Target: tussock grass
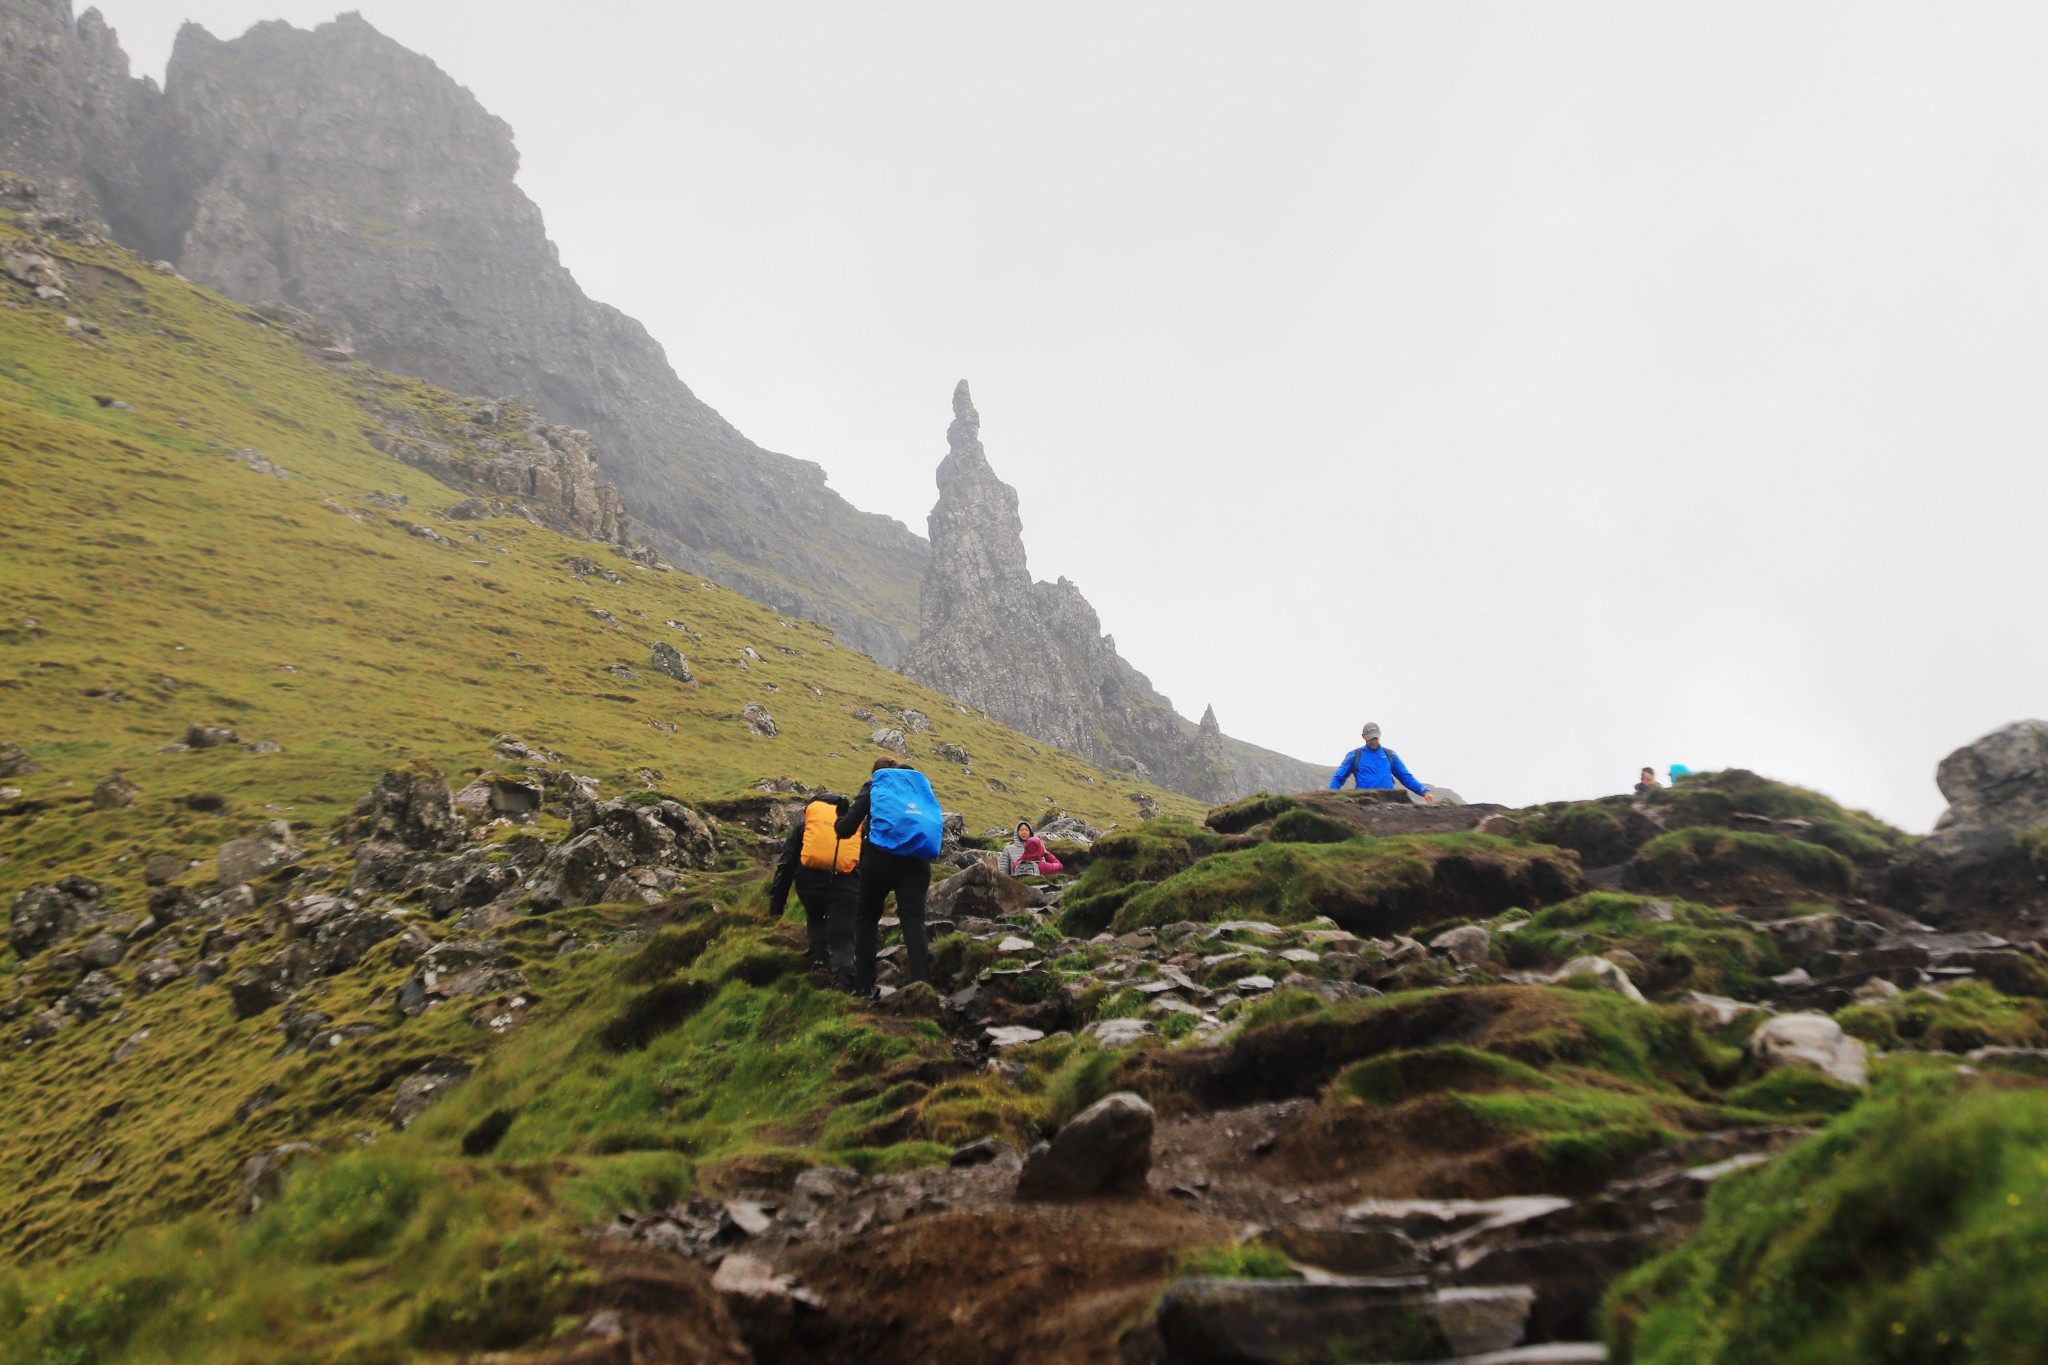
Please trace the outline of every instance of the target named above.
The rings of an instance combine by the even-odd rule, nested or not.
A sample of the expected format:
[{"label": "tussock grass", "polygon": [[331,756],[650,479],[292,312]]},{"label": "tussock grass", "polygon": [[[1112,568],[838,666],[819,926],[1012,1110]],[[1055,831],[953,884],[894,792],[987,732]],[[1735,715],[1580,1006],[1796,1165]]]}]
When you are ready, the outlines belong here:
[{"label": "tussock grass", "polygon": [[1212,854],[1180,873],[1130,893],[1116,913],[1112,926],[1121,931],[1176,922],[1255,917],[1288,924],[1326,914],[1354,933],[1380,935],[1451,916],[1493,914],[1515,905],[1544,904],[1577,890],[1579,868],[1568,854],[1522,842],[1473,833],[1385,838],[1356,837],[1337,843],[1269,843]]},{"label": "tussock grass", "polygon": [[1851,1006],[1838,1012],[1835,1018],[1845,1031],[1886,1050],[1962,1052],[1989,1046],[2048,1048],[2048,1001],[2010,997],[1983,981],[1966,980],[1943,988],[1940,994],[1916,990],[1889,999]]},{"label": "tussock grass", "polygon": [[1716,1183],[1702,1230],[1691,1242],[1630,1274],[1609,1292],[1606,1330],[1617,1359],[1641,1365],[1734,1365],[1757,1361],[2026,1361],[2038,1359],[2048,1256],[2048,1091],[1966,1079],[1936,1065],[1898,1063],[1880,1070],[1877,1094],[1772,1162]]},{"label": "tussock grass", "polygon": [[1494,936],[1494,946],[1508,966],[1519,969],[1554,968],[1575,957],[1624,949],[1642,962],[1646,971],[1640,986],[1653,995],[1692,989],[1747,998],[1765,991],[1769,977],[1785,970],[1773,939],[1721,911],[1681,901],[1666,903],[1670,920],[1656,918],[1646,897],[1595,891],[1544,910]]}]

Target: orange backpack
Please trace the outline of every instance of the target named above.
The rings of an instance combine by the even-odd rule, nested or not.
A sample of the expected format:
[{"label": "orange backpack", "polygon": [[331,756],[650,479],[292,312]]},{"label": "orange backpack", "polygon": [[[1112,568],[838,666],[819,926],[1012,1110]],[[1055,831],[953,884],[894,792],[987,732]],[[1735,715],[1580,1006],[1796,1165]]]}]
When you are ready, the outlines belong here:
[{"label": "orange backpack", "polygon": [[861,839],[858,833],[844,840],[837,837],[835,826],[839,813],[833,802],[813,801],[806,806],[799,861],[802,868],[845,874],[855,872],[861,853]]}]

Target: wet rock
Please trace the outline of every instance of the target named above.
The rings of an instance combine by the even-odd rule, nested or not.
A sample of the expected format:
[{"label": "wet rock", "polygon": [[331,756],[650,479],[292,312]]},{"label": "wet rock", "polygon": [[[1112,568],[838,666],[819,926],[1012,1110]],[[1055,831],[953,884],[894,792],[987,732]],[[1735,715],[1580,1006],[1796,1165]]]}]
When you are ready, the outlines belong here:
[{"label": "wet rock", "polygon": [[97,969],[110,968],[119,964],[126,955],[128,945],[120,938],[110,933],[103,932],[90,939],[79,951],[79,960],[88,967]]},{"label": "wet rock", "polygon": [[184,975],[183,970],[169,958],[155,958],[136,968],[133,985],[138,996],[147,995],[176,981]]},{"label": "wet rock", "polygon": [[985,1029],[984,1036],[990,1046],[1000,1051],[1041,1041],[1046,1035],[1042,1030],[1021,1026],[993,1026]]},{"label": "wet rock", "polygon": [[1151,1162],[1151,1142],[1155,1118],[1153,1108],[1136,1094],[1121,1091],[1093,1104],[1063,1126],[1050,1143],[1041,1143],[1027,1155],[1017,1188],[1019,1199],[1050,1200],[1078,1198],[1096,1194],[1142,1192]]},{"label": "wet rock", "polygon": [[100,885],[76,876],[66,876],[53,884],[30,887],[17,895],[12,905],[8,939],[16,955],[26,957],[59,939],[68,937],[80,928],[105,918],[99,904],[105,892]]},{"label": "wet rock", "polygon": [[1151,1023],[1138,1018],[1117,1018],[1098,1021],[1089,1025],[1085,1032],[1105,1050],[1118,1050],[1132,1046],[1145,1038],[1157,1036],[1157,1031]]},{"label": "wet rock", "polygon": [[2048,721],[2029,720],[2013,723],[1951,753],[1937,767],[1936,782],[1950,806],[1936,824],[1936,839],[1953,830],[1981,827],[2020,829],[2048,826]]},{"label": "wet rock", "polygon": [[228,990],[236,1018],[251,1018],[281,1004],[293,991],[309,969],[304,945],[295,943],[267,958],[256,966],[238,971],[228,983]]},{"label": "wet rock", "polygon": [[229,841],[221,845],[217,857],[218,879],[223,886],[254,882],[297,860],[300,850],[285,822],[273,820],[267,823],[259,835]]},{"label": "wet rock", "polygon": [[841,1202],[861,1189],[862,1178],[858,1172],[849,1168],[820,1166],[806,1169],[795,1178],[792,1187],[793,1195],[815,1206],[824,1206]]},{"label": "wet rock", "polygon": [[391,1111],[392,1120],[400,1130],[406,1128],[425,1111],[446,1096],[448,1092],[468,1079],[471,1068],[459,1062],[447,1061],[428,1064],[399,1083],[394,1093]]},{"label": "wet rock", "polygon": [[954,919],[969,917],[997,920],[1029,907],[1033,899],[1028,887],[978,860],[974,865],[936,884],[928,895],[927,916]]},{"label": "wet rock", "polygon": [[373,946],[402,932],[405,927],[404,921],[395,915],[379,911],[350,911],[333,916],[320,924],[312,937],[311,970],[317,976],[329,976],[355,966]]},{"label": "wet rock", "polygon": [[1490,936],[1484,928],[1476,925],[1466,925],[1446,932],[1436,937],[1429,945],[1436,951],[1450,957],[1461,966],[1478,967],[1486,965],[1490,960]]},{"label": "wet rock", "polygon": [[1319,1282],[1193,1278],[1172,1286],[1162,1300],[1156,1317],[1167,1365],[1332,1365],[1341,1361],[1436,1359],[1511,1349],[1522,1340],[1534,1293],[1525,1287],[1430,1290],[1421,1277],[1340,1278]]},{"label": "wet rock", "polygon": [[597,828],[571,838],[551,852],[539,872],[527,887],[527,896],[535,908],[543,911],[597,903],[614,879],[634,864],[629,847],[607,833]]},{"label": "wet rock", "polygon": [[495,814],[517,819],[535,814],[540,810],[544,794],[540,788],[530,783],[514,779],[499,777],[490,782],[487,800],[489,809]]},{"label": "wet rock", "polygon": [[159,854],[149,858],[144,868],[144,883],[152,887],[163,887],[183,873],[186,866],[185,861],[171,855]]},{"label": "wet rock", "polygon": [[452,793],[438,771],[422,765],[387,772],[368,795],[356,805],[345,827],[346,836],[357,841],[394,844],[405,849],[428,852],[451,852],[463,846],[467,830],[455,807]]},{"label": "wet rock", "polygon": [[200,750],[221,747],[240,743],[240,736],[231,728],[203,725],[194,723],[188,726],[183,742],[191,750]]},{"label": "wet rock", "polygon": [[1652,1227],[1536,1237],[1475,1246],[1454,1261],[1452,1270],[1459,1285],[1528,1285],[1536,1294],[1529,1324],[1530,1333],[1543,1339],[1584,1338],[1598,1331],[1597,1309],[1609,1284],[1665,1247],[1669,1239],[1660,1228]]},{"label": "wet rock", "polygon": [[1868,1057],[1864,1043],[1847,1035],[1831,1017],[1815,1013],[1797,1013],[1777,1016],[1760,1025],[1750,1038],[1746,1049],[1767,1067],[1794,1065],[1812,1068],[1841,1084],[1861,1087],[1868,1083]]},{"label": "wet rock", "polygon": [[1730,1026],[1746,1013],[1758,1010],[1759,1006],[1737,1001],[1733,999],[1695,991],[1686,993],[1681,1002],[1703,1025],[1711,1029],[1718,1029]]},{"label": "wet rock", "polygon": [[1547,979],[1554,983],[1562,982],[1576,976],[1589,975],[1595,978],[1603,988],[1639,1004],[1647,1003],[1640,991],[1618,965],[1604,957],[1589,955],[1572,959]]},{"label": "wet rock", "polygon": [[118,982],[107,970],[93,970],[68,994],[71,1012],[83,1019],[90,1019],[113,1008],[125,997]]},{"label": "wet rock", "polygon": [[778,732],[778,726],[766,709],[756,702],[750,702],[743,708],[742,717],[749,731],[758,737],[774,737]]},{"label": "wet rock", "polygon": [[777,1273],[767,1261],[741,1253],[731,1253],[722,1260],[712,1279],[712,1288],[718,1293],[739,1327],[743,1338],[758,1352],[777,1348],[790,1340],[800,1310],[815,1311],[822,1309],[822,1301],[798,1287],[792,1277]]},{"label": "wet rock", "polygon": [[992,1163],[1015,1150],[1008,1145],[994,1138],[985,1137],[956,1148],[949,1157],[949,1165],[956,1169],[972,1167]]},{"label": "wet rock", "polygon": [[95,785],[92,795],[92,802],[95,809],[104,810],[120,809],[133,805],[141,790],[116,771],[110,773]]},{"label": "wet rock", "polygon": [[316,1155],[317,1149],[310,1143],[294,1142],[281,1145],[248,1160],[242,1168],[240,1193],[237,1203],[238,1212],[245,1218],[251,1217],[281,1196],[292,1169]]},{"label": "wet rock", "polygon": [[1426,1268],[1423,1250],[1412,1238],[1388,1226],[1317,1228],[1283,1226],[1261,1233],[1259,1243],[1282,1251],[1290,1260],[1338,1275],[1373,1277],[1406,1276],[1423,1272]]},{"label": "wet rock", "polygon": [[650,663],[656,671],[681,683],[693,683],[694,677],[685,658],[675,646],[666,642],[658,642],[652,647]]}]

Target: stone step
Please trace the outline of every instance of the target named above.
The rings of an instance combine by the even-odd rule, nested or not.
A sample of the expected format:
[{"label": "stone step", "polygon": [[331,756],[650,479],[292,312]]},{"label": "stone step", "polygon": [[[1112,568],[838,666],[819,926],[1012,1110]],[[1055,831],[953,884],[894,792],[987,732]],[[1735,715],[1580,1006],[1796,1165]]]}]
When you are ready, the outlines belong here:
[{"label": "stone step", "polygon": [[[1556,1342],[1440,1361],[1435,1365],[1596,1365],[1608,1359],[1606,1346],[1591,1342]],[[1407,1365],[1403,1362],[1387,1361],[1378,1365]]]},{"label": "stone step", "polygon": [[1200,1278],[1178,1282],[1163,1297],[1156,1317],[1164,1365],[1327,1365],[1363,1359],[1441,1359],[1510,1349],[1522,1341],[1536,1294],[1525,1285],[1432,1290],[1421,1276],[1307,1281]]}]

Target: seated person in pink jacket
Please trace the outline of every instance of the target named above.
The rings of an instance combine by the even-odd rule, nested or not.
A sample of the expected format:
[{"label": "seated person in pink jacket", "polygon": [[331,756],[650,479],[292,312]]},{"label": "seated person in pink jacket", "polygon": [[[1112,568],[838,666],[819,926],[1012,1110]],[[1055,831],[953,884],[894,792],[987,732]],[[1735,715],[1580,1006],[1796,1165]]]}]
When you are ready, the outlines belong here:
[{"label": "seated person in pink jacket", "polygon": [[1003,851],[999,861],[999,869],[1012,876],[1050,876],[1063,870],[1063,864],[1047,850],[1042,840],[1035,836],[1029,823],[1021,820],[1016,827],[1014,840]]}]

